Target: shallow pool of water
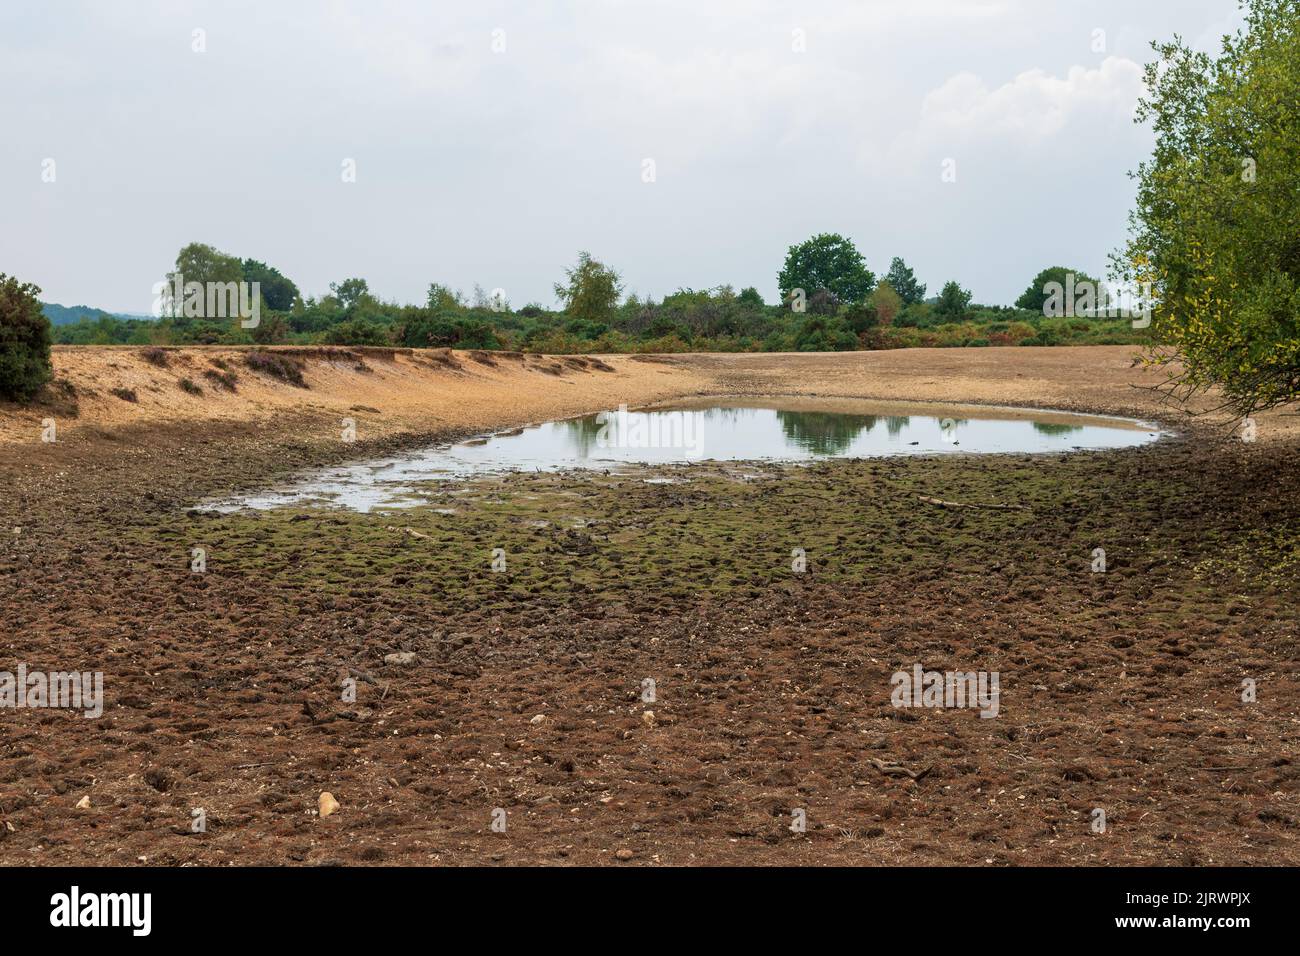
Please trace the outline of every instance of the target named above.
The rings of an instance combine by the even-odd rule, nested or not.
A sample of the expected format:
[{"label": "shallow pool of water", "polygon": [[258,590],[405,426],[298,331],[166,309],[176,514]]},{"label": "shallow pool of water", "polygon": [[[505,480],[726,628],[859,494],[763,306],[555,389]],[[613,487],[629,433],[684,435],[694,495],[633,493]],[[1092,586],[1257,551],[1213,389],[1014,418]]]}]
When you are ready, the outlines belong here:
[{"label": "shallow pool of water", "polygon": [[791,399],[727,404],[712,400],[642,411],[617,410],[523,428],[408,454],[304,473],[301,480],[276,490],[203,505],[213,510],[262,509],[289,505],[330,504],[365,511],[378,507],[402,507],[425,503],[417,483],[522,470],[611,469],[632,465],[664,465],[706,461],[757,461],[800,462],[837,457],[859,458],[917,454],[1041,453],[1134,447],[1159,439],[1161,433],[1152,424],[1130,420],[1044,411],[871,403],[846,400]]}]

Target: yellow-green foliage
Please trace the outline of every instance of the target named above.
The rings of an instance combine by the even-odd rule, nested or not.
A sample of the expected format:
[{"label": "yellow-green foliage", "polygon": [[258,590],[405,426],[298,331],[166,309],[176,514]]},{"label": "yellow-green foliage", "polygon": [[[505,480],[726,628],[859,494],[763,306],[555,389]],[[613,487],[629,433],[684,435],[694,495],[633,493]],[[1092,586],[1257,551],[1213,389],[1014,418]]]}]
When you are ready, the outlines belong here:
[{"label": "yellow-green foliage", "polygon": [[1220,385],[1232,407],[1244,414],[1290,401],[1300,394],[1300,155],[1300,6],[1296,0],[1249,0],[1247,28],[1226,40],[1218,60],[1174,42],[1156,47],[1160,59],[1145,71],[1148,93],[1139,110],[1139,120],[1152,120],[1158,139],[1153,157],[1138,169],[1139,192],[1126,259],[1130,278],[1152,284],[1157,303],[1153,321],[1157,339],[1167,347],[1148,356],[1153,364],[1183,363],[1175,384],[1190,392]]}]

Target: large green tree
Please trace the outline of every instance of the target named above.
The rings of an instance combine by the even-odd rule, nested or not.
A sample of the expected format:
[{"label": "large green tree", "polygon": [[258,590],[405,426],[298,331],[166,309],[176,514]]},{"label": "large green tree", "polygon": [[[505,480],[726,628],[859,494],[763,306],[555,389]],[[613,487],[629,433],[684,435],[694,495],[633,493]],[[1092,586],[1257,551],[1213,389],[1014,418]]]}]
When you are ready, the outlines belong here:
[{"label": "large green tree", "polygon": [[186,283],[195,282],[203,283],[214,282],[238,282],[243,280],[243,263],[238,258],[219,251],[210,245],[199,243],[191,243],[181,249],[177,256],[175,264],[175,273],[182,275]]},{"label": "large green tree", "polygon": [[574,268],[566,269],[566,282],[554,285],[554,292],[563,304],[570,318],[592,323],[604,323],[612,320],[622,292],[622,285],[619,274],[591,257],[586,251],[579,253],[578,263]]},{"label": "large green tree", "polygon": [[298,287],[278,270],[262,262],[250,259],[246,259],[241,263],[244,281],[259,283],[260,291],[264,301],[269,308],[278,311],[289,311],[300,294]]},{"label": "large green tree", "polygon": [[351,278],[335,283],[330,283],[330,289],[342,310],[349,316],[357,306],[366,302],[370,297],[367,279],[359,278]]},{"label": "large green tree", "polygon": [[943,287],[934,306],[934,313],[941,318],[953,321],[959,321],[964,319],[969,308],[972,296],[969,291],[964,289],[955,281],[949,281]]},{"label": "large green tree", "polygon": [[886,278],[890,286],[898,295],[905,305],[912,305],[924,301],[926,289],[926,285],[917,280],[913,271],[900,257],[894,257],[891,262]]},{"label": "large green tree", "polygon": [[1148,354],[1148,362],[1168,369],[1171,389],[1182,398],[1217,385],[1231,408],[1243,414],[1289,402],[1300,395],[1300,4],[1297,0],[1247,0],[1245,28],[1226,38],[1217,58],[1191,49],[1180,40],[1153,45],[1157,57],[1145,70],[1146,94],[1139,103],[1138,122],[1151,122],[1156,136],[1155,153],[1136,170],[1137,202],[1130,219],[1130,240],[1116,263],[1126,280],[1150,284],[1154,299],[1153,328],[1159,345]]},{"label": "large green tree", "polygon": [[[1041,270],[1027,288],[1016,301],[1015,305],[1019,308],[1041,313],[1049,299],[1053,299],[1055,294],[1049,291],[1049,286],[1055,284],[1060,286],[1062,290],[1072,287],[1078,289],[1083,282],[1097,284],[1095,280],[1082,271],[1060,266],[1054,266]],[[1073,275],[1073,283],[1069,280]]]},{"label": "large green tree", "polygon": [[[172,316],[178,326],[190,326],[195,317],[185,315],[184,304],[190,293],[183,292],[177,299],[175,285],[178,279],[187,287],[192,283],[200,283],[206,288],[208,283],[218,283],[223,284],[243,282],[243,264],[239,258],[221,252],[210,245],[195,242],[188,244],[179,251],[175,263],[175,269],[167,274],[167,285],[163,292],[162,314]],[[206,295],[202,293],[197,301],[201,300],[206,304]]]},{"label": "large green tree", "polygon": [[851,240],[836,234],[823,233],[789,248],[784,266],[778,276],[778,285],[783,297],[788,298],[795,289],[803,289],[806,298],[810,298],[819,290],[826,290],[841,302],[852,304],[861,303],[871,294],[875,285],[875,275],[866,268],[864,259]]},{"label": "large green tree", "polygon": [[50,353],[51,341],[51,328],[38,299],[41,290],[33,284],[23,283],[0,272],[0,398],[21,401],[29,400],[52,376]]}]

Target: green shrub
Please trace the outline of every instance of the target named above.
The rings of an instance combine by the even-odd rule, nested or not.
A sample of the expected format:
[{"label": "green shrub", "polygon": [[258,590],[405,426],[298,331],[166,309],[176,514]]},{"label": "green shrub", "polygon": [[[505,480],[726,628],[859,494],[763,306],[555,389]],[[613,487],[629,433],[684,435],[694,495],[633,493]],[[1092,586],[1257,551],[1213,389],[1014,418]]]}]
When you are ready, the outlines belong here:
[{"label": "green shrub", "polygon": [[27,401],[52,378],[51,352],[51,328],[38,299],[41,290],[33,284],[24,283],[0,273],[0,398]]},{"label": "green shrub", "polygon": [[334,345],[357,345],[384,346],[392,344],[387,329],[377,323],[364,319],[352,319],[329,328],[323,337],[323,343]]},{"label": "green shrub", "polygon": [[401,345],[416,348],[436,348],[441,347],[488,350],[499,349],[501,344],[492,326],[477,318],[465,317],[443,311],[421,309],[413,310],[396,334]]}]

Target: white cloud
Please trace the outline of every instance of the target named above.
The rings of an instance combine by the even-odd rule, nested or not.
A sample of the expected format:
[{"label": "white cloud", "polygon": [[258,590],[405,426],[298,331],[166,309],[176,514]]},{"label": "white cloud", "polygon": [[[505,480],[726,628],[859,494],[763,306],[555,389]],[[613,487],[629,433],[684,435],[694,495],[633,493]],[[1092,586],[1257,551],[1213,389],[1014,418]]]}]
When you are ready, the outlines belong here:
[{"label": "white cloud", "polygon": [[918,139],[935,141],[950,137],[994,136],[1011,137],[1020,144],[1029,145],[1082,133],[1087,128],[1119,122],[1131,122],[1135,105],[1142,89],[1142,67],[1129,59],[1111,56],[1095,69],[1072,65],[1064,77],[1052,75],[1038,68],[1021,73],[1009,82],[991,89],[978,77],[968,73],[958,74],[927,94],[921,103]]}]

